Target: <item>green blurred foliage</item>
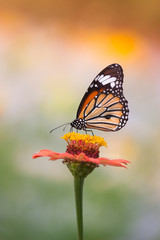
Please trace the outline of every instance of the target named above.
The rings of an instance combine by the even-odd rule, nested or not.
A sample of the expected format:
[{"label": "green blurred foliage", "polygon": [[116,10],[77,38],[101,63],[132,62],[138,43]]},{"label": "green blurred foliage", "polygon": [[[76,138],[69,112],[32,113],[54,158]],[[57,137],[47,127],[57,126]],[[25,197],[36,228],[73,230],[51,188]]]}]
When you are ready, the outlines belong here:
[{"label": "green blurred foliage", "polygon": [[[73,181],[72,176],[68,173],[69,177],[68,181],[59,181],[55,179],[34,175],[20,170],[15,162],[15,159],[19,151],[21,152],[21,160],[27,161],[25,154],[27,148],[35,142],[35,136],[30,141],[28,138],[19,140],[16,134],[10,130],[6,135],[7,128],[0,132],[2,137],[0,144],[1,148],[0,175],[0,237],[5,240],[22,239],[26,240],[33,239],[76,239],[76,223],[73,188]],[[85,239],[91,240],[100,240],[111,239],[115,240],[124,239],[158,239],[160,233],[156,232],[159,224],[159,203],[149,194],[148,190],[139,192],[130,182],[135,179],[126,177],[126,181],[122,181],[120,176],[116,179],[120,181],[116,183],[114,177],[109,174],[112,168],[106,167],[102,173],[99,167],[86,179],[84,190],[84,229]],[[145,230],[142,234],[141,230],[147,225],[151,230]],[[41,137],[43,140],[43,134],[39,134],[39,143]],[[17,127],[17,131],[23,131],[23,129]],[[125,170],[119,169],[115,169],[116,172]],[[37,169],[39,165],[37,160],[32,160],[37,162]],[[66,167],[64,171],[69,172]],[[23,146],[27,143],[26,148]]]}]

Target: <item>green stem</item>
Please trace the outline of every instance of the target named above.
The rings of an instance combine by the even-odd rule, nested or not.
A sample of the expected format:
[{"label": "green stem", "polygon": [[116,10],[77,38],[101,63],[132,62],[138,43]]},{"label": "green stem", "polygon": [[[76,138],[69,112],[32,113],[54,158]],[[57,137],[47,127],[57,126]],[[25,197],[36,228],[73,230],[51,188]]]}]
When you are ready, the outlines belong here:
[{"label": "green stem", "polygon": [[75,198],[76,210],[77,220],[78,236],[78,240],[83,240],[83,188],[84,178],[78,177],[74,177],[74,184]]}]

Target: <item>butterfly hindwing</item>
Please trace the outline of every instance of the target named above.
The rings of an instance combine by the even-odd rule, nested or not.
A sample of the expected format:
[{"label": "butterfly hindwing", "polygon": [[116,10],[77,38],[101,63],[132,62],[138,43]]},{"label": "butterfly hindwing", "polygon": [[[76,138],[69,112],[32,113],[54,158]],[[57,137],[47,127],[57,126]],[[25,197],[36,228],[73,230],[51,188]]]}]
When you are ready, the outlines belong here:
[{"label": "butterfly hindwing", "polygon": [[[119,126],[121,126],[121,118],[123,114],[122,112],[123,106],[124,105],[120,102],[120,98],[116,96],[116,97],[112,94],[110,94],[104,97],[103,99],[100,103],[99,98],[101,98],[102,99],[101,95],[104,95],[104,93],[100,93],[96,99],[96,100],[93,99],[90,103],[86,108],[84,113],[85,115],[85,119],[86,127],[89,128],[100,129],[104,131],[116,131]],[[95,102],[94,108],[93,106],[91,110],[90,108],[90,105],[92,102],[92,101],[96,101]],[[87,116],[86,113],[86,112],[88,112]],[[89,112],[88,110],[89,107]]]},{"label": "butterfly hindwing", "polygon": [[86,128],[98,129],[104,131],[116,131],[122,128],[126,123],[128,119],[128,103],[123,94],[123,90],[122,86],[123,80],[123,71],[120,65],[116,64],[112,64],[107,67],[100,72],[91,83],[80,104],[77,113],[77,119],[84,119]]}]

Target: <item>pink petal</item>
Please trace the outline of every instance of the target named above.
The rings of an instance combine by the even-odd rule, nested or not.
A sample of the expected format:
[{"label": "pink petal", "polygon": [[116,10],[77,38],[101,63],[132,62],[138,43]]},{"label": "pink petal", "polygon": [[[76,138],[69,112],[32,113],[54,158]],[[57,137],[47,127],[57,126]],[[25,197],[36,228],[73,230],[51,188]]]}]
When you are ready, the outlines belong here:
[{"label": "pink petal", "polygon": [[80,153],[80,154],[76,156],[76,160],[80,161],[91,162],[97,164],[101,164],[105,166],[107,165],[121,167],[128,168],[124,165],[126,165],[131,162],[129,162],[129,161],[121,159],[115,159],[111,160],[107,158],[91,158],[87,157],[84,153]]},{"label": "pink petal", "polygon": [[123,159],[111,159],[113,160],[106,158],[99,158],[96,160],[99,160],[99,163],[105,166],[107,165],[121,167],[128,168],[124,165],[126,165],[131,162]]},{"label": "pink petal", "polygon": [[98,165],[101,164],[105,166],[107,165],[121,167],[128,168],[124,165],[128,165],[126,164],[131,163],[129,161],[121,159],[115,159],[111,160],[107,158],[90,158],[85,155],[85,153],[80,153],[79,155],[75,156],[69,153],[59,153],[49,150],[40,150],[40,152],[33,155],[33,158],[44,157],[49,157],[49,160],[66,159],[67,161],[67,159],[71,160],[76,161],[76,160],[82,162],[90,162],[94,163]]},{"label": "pink petal", "polygon": [[72,154],[66,153],[59,153],[49,150],[40,150],[40,152],[35,154],[34,154],[32,158],[45,157],[50,157],[49,160],[65,159],[75,159],[75,158]]},{"label": "pink petal", "polygon": [[99,164],[99,160],[98,162],[97,159],[93,158],[90,158],[85,155],[85,153],[80,153],[80,154],[76,156],[76,160],[81,161],[87,162],[91,162],[97,164]]}]

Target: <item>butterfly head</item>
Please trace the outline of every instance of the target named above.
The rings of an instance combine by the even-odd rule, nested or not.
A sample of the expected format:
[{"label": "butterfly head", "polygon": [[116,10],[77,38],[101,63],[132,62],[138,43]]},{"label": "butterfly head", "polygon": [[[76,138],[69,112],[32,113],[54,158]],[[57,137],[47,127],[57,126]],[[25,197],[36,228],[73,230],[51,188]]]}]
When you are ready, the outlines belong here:
[{"label": "butterfly head", "polygon": [[72,122],[70,123],[71,127],[75,128],[79,130],[83,130],[81,129],[85,130],[85,123],[84,119],[79,118],[77,119],[76,119]]}]

